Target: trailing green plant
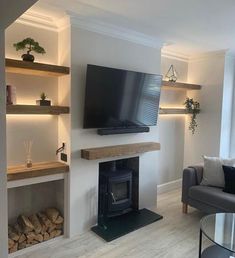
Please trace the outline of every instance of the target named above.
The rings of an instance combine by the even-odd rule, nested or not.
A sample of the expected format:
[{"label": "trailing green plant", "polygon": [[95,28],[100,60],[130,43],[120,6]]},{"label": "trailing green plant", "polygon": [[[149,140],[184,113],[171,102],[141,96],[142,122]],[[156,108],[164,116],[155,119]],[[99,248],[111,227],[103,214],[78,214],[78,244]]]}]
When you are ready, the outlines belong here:
[{"label": "trailing green plant", "polygon": [[40,95],[41,100],[46,100],[47,97],[45,93],[43,91]]},{"label": "trailing green plant", "polygon": [[198,126],[196,119],[197,116],[200,112],[200,103],[196,101],[193,100],[193,98],[189,98],[187,97],[185,102],[184,103],[187,113],[191,114],[191,118],[189,126],[189,130],[193,132],[191,133],[194,134],[197,126]]},{"label": "trailing green plant", "polygon": [[39,45],[40,44],[33,39],[31,38],[25,38],[25,39],[17,43],[13,44],[13,45],[16,49],[16,51],[23,50],[27,50],[27,54],[28,54],[32,51],[33,51],[40,54],[45,54],[46,52],[44,48]]}]

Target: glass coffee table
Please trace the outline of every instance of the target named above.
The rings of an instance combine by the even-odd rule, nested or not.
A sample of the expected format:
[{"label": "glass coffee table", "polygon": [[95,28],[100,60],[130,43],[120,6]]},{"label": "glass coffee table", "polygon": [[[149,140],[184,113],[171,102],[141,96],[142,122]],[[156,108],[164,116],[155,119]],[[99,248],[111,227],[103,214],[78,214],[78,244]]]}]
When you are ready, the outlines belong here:
[{"label": "glass coffee table", "polygon": [[[203,217],[200,223],[200,229],[199,250],[199,258],[231,258],[235,257],[235,213],[218,213]],[[202,239],[203,235],[213,243],[213,244],[202,251]]]}]

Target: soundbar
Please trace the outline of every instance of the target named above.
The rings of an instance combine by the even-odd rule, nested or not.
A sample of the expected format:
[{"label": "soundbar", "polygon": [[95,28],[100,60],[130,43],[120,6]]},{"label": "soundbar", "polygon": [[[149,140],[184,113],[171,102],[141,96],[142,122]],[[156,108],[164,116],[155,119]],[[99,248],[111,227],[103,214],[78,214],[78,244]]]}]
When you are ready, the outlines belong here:
[{"label": "soundbar", "polygon": [[108,128],[98,129],[97,131],[98,135],[102,135],[100,136],[107,135],[121,134],[138,133],[145,133],[150,131],[150,128],[148,127],[128,127],[124,128]]}]

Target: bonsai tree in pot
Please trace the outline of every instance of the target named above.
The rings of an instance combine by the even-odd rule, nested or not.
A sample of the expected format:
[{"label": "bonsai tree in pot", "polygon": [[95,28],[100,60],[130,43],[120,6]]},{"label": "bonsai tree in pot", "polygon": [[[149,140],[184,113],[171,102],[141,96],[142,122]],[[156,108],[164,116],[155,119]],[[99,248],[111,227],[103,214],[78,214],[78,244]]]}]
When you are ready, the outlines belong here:
[{"label": "bonsai tree in pot", "polygon": [[27,53],[22,55],[21,58],[22,56],[23,61],[28,61],[33,62],[34,60],[34,56],[29,53],[33,52],[41,54],[45,54],[46,52],[44,48],[40,46],[38,42],[31,38],[27,38],[17,43],[13,44],[13,45],[16,49],[16,51],[23,50],[27,50]]}]

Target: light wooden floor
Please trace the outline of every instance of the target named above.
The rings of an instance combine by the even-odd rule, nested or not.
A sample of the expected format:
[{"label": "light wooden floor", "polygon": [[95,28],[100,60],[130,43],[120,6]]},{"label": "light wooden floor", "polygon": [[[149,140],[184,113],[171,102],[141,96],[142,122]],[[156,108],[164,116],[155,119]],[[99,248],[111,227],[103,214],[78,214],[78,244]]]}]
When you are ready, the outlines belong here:
[{"label": "light wooden floor", "polygon": [[30,254],[18,256],[20,258],[102,258],[120,258],[124,257],[143,258],[198,258],[199,221],[203,214],[193,209],[189,209],[189,214],[187,215],[181,213],[180,191],[176,190],[168,193],[162,194],[158,196],[158,207],[153,210],[164,216],[164,219],[129,234],[110,243],[106,243],[91,232],[86,233],[69,241],[65,241],[63,245],[56,244],[52,246],[39,250]]}]

